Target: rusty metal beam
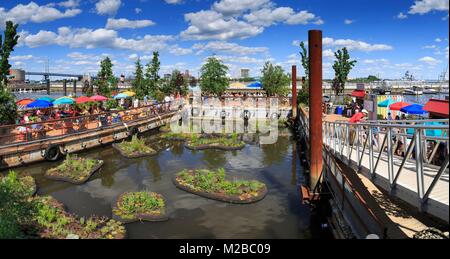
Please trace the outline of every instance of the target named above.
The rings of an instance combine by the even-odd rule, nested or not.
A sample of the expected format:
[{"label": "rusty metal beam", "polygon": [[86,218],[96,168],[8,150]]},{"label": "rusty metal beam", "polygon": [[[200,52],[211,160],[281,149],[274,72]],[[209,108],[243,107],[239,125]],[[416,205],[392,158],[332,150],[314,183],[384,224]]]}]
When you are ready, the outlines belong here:
[{"label": "rusty metal beam", "polygon": [[322,31],[318,30],[311,30],[308,32],[309,62],[309,106],[310,104],[309,113],[309,120],[310,130],[309,134],[310,148],[310,187],[312,191],[319,182],[323,164],[322,151],[323,140],[322,137]]},{"label": "rusty metal beam", "polygon": [[293,65],[292,68],[292,116],[295,120],[297,117],[297,107],[298,109],[297,102],[297,70],[296,65]]}]

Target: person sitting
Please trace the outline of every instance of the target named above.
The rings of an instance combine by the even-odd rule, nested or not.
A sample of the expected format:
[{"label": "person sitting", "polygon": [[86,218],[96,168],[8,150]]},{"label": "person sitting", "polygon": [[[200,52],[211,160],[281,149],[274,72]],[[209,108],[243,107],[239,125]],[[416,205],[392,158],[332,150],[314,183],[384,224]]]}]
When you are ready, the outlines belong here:
[{"label": "person sitting", "polygon": [[364,109],[362,111],[355,114],[350,118],[349,122],[352,123],[357,123],[365,119],[368,115],[368,111]]}]

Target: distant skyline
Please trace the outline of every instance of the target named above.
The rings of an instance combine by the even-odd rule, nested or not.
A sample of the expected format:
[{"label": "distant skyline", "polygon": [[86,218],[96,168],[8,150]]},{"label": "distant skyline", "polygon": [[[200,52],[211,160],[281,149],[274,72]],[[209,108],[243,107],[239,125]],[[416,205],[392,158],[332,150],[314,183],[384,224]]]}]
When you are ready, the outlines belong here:
[{"label": "distant skyline", "polygon": [[383,78],[401,78],[408,69],[418,79],[437,79],[444,70],[448,71],[449,53],[448,33],[449,29],[449,0],[443,0],[359,0],[337,1],[301,0],[181,0],[55,0],[13,1],[0,2],[0,27],[3,33],[5,21],[10,20],[19,23],[20,41],[9,61],[14,68],[20,68],[30,71],[44,71],[47,58],[51,72],[70,73],[97,73],[99,61],[105,56],[110,56],[113,61],[115,74],[131,75],[134,71],[134,62],[139,56],[144,64],[150,60],[155,49],[160,52],[161,74],[170,73],[173,69],[188,70],[196,77],[200,67],[208,56],[215,54],[229,66],[231,76],[239,77],[241,68],[250,68],[250,76],[258,76],[265,60],[280,65],[289,73],[292,64],[297,65],[299,77],[304,74],[300,64],[299,41],[307,41],[307,32],[311,29],[323,30],[323,57],[324,79],[333,78],[333,53],[337,48],[347,47],[352,58],[357,60],[357,64],[350,74],[351,78],[377,75]]}]

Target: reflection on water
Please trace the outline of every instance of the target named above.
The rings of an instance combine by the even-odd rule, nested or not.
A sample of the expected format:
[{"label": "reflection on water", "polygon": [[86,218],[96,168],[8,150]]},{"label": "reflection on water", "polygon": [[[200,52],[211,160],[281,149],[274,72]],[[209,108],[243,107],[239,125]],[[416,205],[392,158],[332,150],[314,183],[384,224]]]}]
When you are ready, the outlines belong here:
[{"label": "reflection on water", "polygon": [[[65,204],[68,210],[81,216],[96,215],[111,217],[111,204],[117,196],[128,191],[149,190],[160,193],[165,197],[170,220],[165,222],[151,223],[134,223],[126,225],[130,238],[311,238],[317,231],[312,231],[309,208],[301,205],[297,186],[302,179],[302,171],[290,136],[280,136],[276,144],[268,145],[247,144],[243,150],[231,152],[211,150],[193,152],[183,147],[182,143],[164,143],[153,136],[145,136],[148,145],[157,146],[158,156],[135,159],[124,159],[110,145],[85,152],[79,155],[105,160],[105,166],[84,185],[77,186],[45,179],[42,174],[49,168],[55,166],[59,163],[40,163],[16,169],[19,173],[25,172],[30,173],[36,178],[39,188],[38,195],[51,195]],[[203,168],[215,169],[223,166],[231,179],[257,179],[266,183],[269,191],[265,199],[257,203],[246,205],[235,205],[211,200],[176,189],[171,180],[176,173],[184,169]]]}]

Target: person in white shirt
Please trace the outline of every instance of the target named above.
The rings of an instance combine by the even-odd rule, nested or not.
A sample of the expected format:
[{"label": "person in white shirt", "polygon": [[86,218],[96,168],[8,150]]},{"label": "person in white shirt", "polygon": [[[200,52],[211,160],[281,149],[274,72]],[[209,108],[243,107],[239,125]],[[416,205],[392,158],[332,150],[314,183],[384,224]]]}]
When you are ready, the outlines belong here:
[{"label": "person in white shirt", "polygon": [[135,99],[134,100],[133,107],[136,108],[140,107],[139,106],[139,99],[137,98]]}]

